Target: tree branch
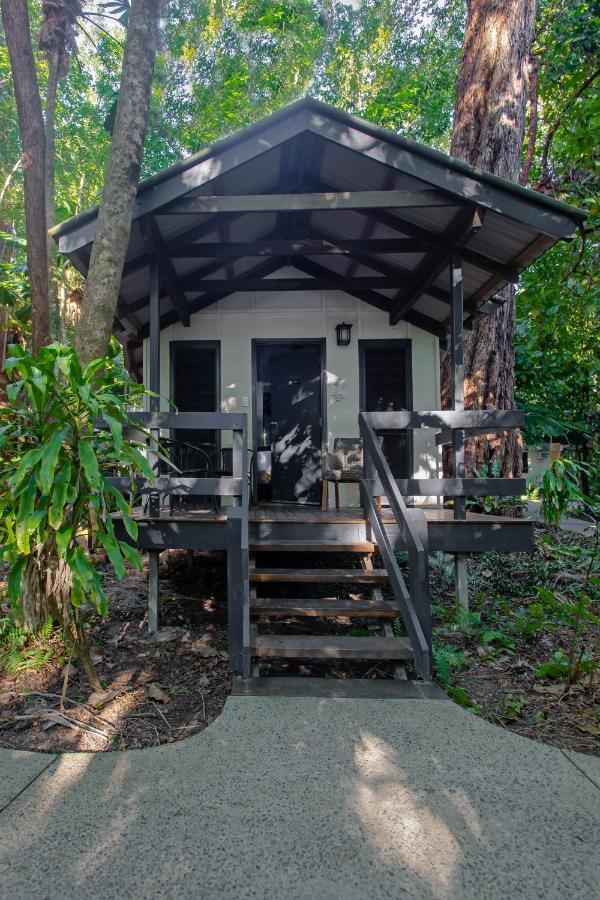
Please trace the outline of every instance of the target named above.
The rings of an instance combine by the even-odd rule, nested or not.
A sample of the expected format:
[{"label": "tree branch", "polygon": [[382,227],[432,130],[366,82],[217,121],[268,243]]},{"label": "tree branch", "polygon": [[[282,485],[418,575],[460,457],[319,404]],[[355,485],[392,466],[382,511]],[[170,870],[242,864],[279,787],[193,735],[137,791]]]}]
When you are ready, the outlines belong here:
[{"label": "tree branch", "polygon": [[536,58],[530,54],[529,63],[529,124],[527,148],[521,171],[519,176],[518,183],[523,186],[527,186],[530,171],[533,161],[537,136],[538,124],[538,63]]},{"label": "tree branch", "polygon": [[577,100],[593,83],[600,74],[600,68],[598,68],[587,77],[571,97],[561,112],[548,132],[545,139],[543,147],[541,163],[541,172],[540,187],[548,182],[548,158],[552,142],[566,114],[572,107]]}]

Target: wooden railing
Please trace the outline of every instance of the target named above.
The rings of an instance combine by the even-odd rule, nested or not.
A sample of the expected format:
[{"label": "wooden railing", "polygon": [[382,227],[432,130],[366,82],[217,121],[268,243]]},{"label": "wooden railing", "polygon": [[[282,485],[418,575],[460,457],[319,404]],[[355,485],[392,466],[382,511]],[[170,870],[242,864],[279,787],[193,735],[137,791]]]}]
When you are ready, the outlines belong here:
[{"label": "wooden railing", "polygon": [[[520,427],[524,424],[524,414],[518,410],[484,410],[446,411],[412,411],[361,413],[361,416],[367,416],[372,430],[418,430],[424,428],[436,430],[436,444],[454,444],[457,432],[462,438],[478,434],[491,434]],[[423,496],[438,496],[458,498],[485,496],[519,496],[526,491],[526,479],[516,478],[476,478],[455,477],[444,479],[419,478],[399,479],[394,482],[404,497]]]},{"label": "wooden railing", "polygon": [[[417,671],[425,678],[430,676],[431,630],[427,525],[423,510],[406,506],[405,497],[433,496],[454,498],[454,519],[466,519],[465,498],[481,496],[518,496],[526,490],[526,480],[518,478],[416,478],[394,479],[382,450],[377,431],[412,430],[427,428],[436,430],[436,444],[452,444],[456,456],[456,447],[462,447],[465,435],[488,434],[519,427],[524,423],[524,414],[517,410],[498,411],[488,410],[456,410],[452,411],[412,411],[359,413],[359,423],[365,458],[365,477],[361,485],[362,501],[390,579],[390,583],[400,606],[405,626],[414,647]],[[409,591],[398,565],[375,498],[386,497],[397,524],[402,543],[407,547],[409,559]],[[457,561],[463,554],[455,554]]]},{"label": "wooden railing", "polygon": [[[138,426],[145,433],[148,446],[148,458],[155,472],[159,472],[161,431],[169,430],[228,431],[232,433],[232,474],[215,477],[194,477],[158,475],[152,482],[139,477],[133,480],[138,494],[148,497],[148,515],[150,519],[161,519],[161,497],[170,496],[231,497],[233,505],[226,509],[227,521],[228,626],[230,667],[233,671],[249,674],[250,660],[249,554],[248,549],[248,506],[249,486],[246,468],[248,463],[247,417],[244,413],[168,412],[130,413],[131,428]],[[158,631],[158,551],[149,550],[149,631]],[[112,477],[109,481],[127,492],[131,489],[131,481],[126,478]]]},{"label": "wooden railing", "polygon": [[[427,524],[422,510],[410,510],[403,500],[384,455],[373,425],[371,413],[359,413],[360,432],[363,442],[365,465],[365,477],[361,483],[361,495],[364,508],[389,577],[390,584],[400,608],[402,619],[414,651],[415,668],[420,676],[428,682],[431,677],[431,615],[429,589]],[[406,584],[384,526],[378,506],[374,498],[380,497],[383,492],[386,496],[404,543],[408,550],[410,591]]]}]

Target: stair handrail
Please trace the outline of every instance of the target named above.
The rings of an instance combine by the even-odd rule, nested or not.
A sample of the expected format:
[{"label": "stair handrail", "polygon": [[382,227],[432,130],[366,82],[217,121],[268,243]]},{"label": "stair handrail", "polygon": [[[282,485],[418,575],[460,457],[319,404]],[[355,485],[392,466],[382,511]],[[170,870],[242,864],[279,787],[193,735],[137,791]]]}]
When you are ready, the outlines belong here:
[{"label": "stair handrail", "polygon": [[[400,607],[401,615],[411,641],[415,655],[415,667],[424,680],[431,680],[430,608],[428,574],[427,529],[424,515],[421,510],[409,510],[401,496],[367,413],[360,412],[359,417],[359,426],[363,443],[365,462],[372,466],[386,495],[403,540],[408,547],[411,590],[421,601],[421,618],[418,613],[399,566],[379,511],[373,499],[380,487],[374,479],[364,478],[361,482],[361,498],[386,568],[392,589]],[[420,535],[414,526],[415,517],[422,518]]]},{"label": "stair handrail", "polygon": [[[391,508],[401,533],[403,541],[408,544],[410,548],[414,550],[423,566],[422,574],[424,574],[425,550],[421,537],[413,526],[409,511],[399,490],[388,463],[384,455],[369,417],[369,413],[361,412],[359,416],[359,425],[366,459],[372,463]],[[410,512],[415,512],[423,514],[421,510],[411,510]]]}]

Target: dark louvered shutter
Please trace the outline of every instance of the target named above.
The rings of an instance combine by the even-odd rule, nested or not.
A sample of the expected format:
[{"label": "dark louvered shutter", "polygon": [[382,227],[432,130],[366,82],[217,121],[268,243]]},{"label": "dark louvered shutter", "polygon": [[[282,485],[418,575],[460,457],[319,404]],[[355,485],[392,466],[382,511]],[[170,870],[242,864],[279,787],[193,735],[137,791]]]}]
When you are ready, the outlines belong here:
[{"label": "dark louvered shutter", "polygon": [[[218,410],[218,354],[216,345],[199,344],[195,342],[183,342],[172,345],[173,361],[173,400],[179,412],[213,412]],[[193,431],[178,429],[175,439],[196,444],[216,445],[215,432],[211,430],[201,431]]]},{"label": "dark louvered shutter", "polygon": [[[364,395],[363,402],[365,411],[397,411],[410,408],[409,387],[407,380],[407,360],[406,351],[401,343],[391,343],[373,341],[364,343],[362,350]],[[409,448],[408,431],[382,432],[382,448],[395,478],[409,478]]]}]

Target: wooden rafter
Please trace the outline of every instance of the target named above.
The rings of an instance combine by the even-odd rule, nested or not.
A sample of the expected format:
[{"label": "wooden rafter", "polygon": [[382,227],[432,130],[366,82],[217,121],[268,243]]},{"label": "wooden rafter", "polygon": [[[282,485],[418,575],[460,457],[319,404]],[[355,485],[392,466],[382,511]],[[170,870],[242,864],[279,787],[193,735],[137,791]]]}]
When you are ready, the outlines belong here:
[{"label": "wooden rafter", "polygon": [[158,227],[153,217],[147,216],[140,219],[140,228],[148,249],[153,255],[158,265],[160,279],[182,324],[188,328],[190,323],[190,317],[184,292],[181,288],[176,271],[170,258],[165,254],[162,236]]},{"label": "wooden rafter", "polygon": [[[445,341],[446,331],[443,324],[427,316],[413,310],[406,316],[406,321],[432,334]],[[373,290],[351,290],[337,287],[350,295],[376,308],[385,313],[389,313],[391,308],[391,300]],[[316,278],[329,276],[330,272],[327,268],[312,260],[303,258],[295,262],[296,268]]]},{"label": "wooden rafter", "polygon": [[312,193],[270,194],[184,197],[171,203],[160,212],[164,215],[201,214],[215,214],[236,212],[259,213],[352,209],[365,209],[420,208],[456,206],[456,200],[450,199],[440,191],[430,190],[391,190],[387,191],[352,191]]},{"label": "wooden rafter", "polygon": [[[395,286],[398,287],[409,283],[413,275],[413,271],[407,268],[380,258],[374,255],[370,255],[359,250],[353,251],[347,254],[348,258],[361,265],[366,266],[395,280]],[[442,289],[434,286],[429,291],[429,295],[443,303],[450,304],[450,299],[448,293]],[[326,237],[324,233],[319,229],[312,229],[311,234],[315,236]],[[366,241],[357,241],[358,244],[364,244]]]},{"label": "wooden rafter", "polygon": [[[197,313],[220,300],[224,299],[232,293],[231,289],[226,287],[227,282],[223,281],[224,288],[222,292],[208,295],[204,293],[188,302],[188,307],[190,315]],[[280,261],[269,259],[260,263],[248,270],[246,274],[250,277],[260,278],[270,274],[280,268]],[[161,330],[177,321],[177,317],[173,310],[161,315],[160,326]],[[137,338],[141,340],[148,337],[149,331],[148,325],[145,325],[138,331]],[[123,315],[129,310],[124,310]]]},{"label": "wooden rafter", "polygon": [[347,256],[354,252],[378,254],[412,253],[425,251],[432,244],[411,238],[402,238],[362,240],[324,239],[297,238],[288,240],[277,239],[273,240],[257,240],[223,243],[188,243],[174,249],[170,254],[172,259],[187,258],[218,258],[235,259],[247,256],[266,257],[324,256],[335,255]]},{"label": "wooden rafter", "polygon": [[424,259],[415,272],[410,285],[405,289],[399,292],[392,309],[390,316],[390,324],[394,325],[410,311],[424,293],[433,286],[435,281],[448,266],[448,253],[452,248],[462,247],[481,226],[483,221],[483,213],[470,206],[456,214],[445,230],[438,246]]},{"label": "wooden rafter", "polygon": [[[261,279],[244,274],[232,279],[199,279],[193,274],[180,280],[184,292],[202,292],[207,294],[220,293],[225,290],[229,293],[240,291],[290,291],[295,292],[305,290],[307,286],[306,279],[293,277],[276,278],[265,282]],[[397,288],[398,282],[396,278],[381,275],[346,277],[329,270],[327,276],[316,278],[308,286],[316,290],[381,289],[390,289]],[[277,267],[281,268],[281,261],[277,261]]]},{"label": "wooden rafter", "polygon": [[[444,235],[435,233],[424,227],[410,221],[398,213],[391,213],[384,209],[374,210],[362,210],[360,214],[366,218],[409,237],[422,242],[423,246],[439,247]],[[518,279],[521,270],[525,266],[520,264],[512,265],[508,264],[466,247],[462,247],[463,262],[482,270],[498,276],[507,281],[514,282]],[[318,182],[319,189],[333,191],[337,190],[333,185]],[[544,237],[547,247],[550,242]]]}]

